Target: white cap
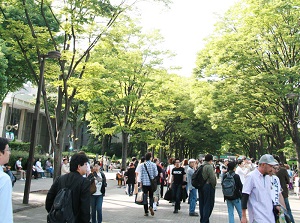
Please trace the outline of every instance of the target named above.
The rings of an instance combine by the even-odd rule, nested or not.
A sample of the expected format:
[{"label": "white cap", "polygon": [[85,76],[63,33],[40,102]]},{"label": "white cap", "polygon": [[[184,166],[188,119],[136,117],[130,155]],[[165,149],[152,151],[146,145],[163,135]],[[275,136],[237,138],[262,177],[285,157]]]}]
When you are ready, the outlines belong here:
[{"label": "white cap", "polygon": [[277,163],[273,156],[269,154],[266,154],[262,156],[259,161],[260,165],[261,163],[265,163],[271,165],[278,165],[278,161]]},{"label": "white cap", "polygon": [[197,160],[193,159],[189,159],[188,163],[195,162]]}]

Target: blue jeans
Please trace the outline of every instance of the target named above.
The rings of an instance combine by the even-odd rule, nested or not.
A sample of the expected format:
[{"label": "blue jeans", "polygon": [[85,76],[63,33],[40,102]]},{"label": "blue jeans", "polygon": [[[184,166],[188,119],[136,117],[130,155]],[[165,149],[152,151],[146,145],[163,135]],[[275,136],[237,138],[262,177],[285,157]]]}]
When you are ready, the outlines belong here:
[{"label": "blue jeans", "polygon": [[181,193],[182,189],[182,185],[180,184],[174,184],[173,182],[172,187],[172,198],[175,203],[175,210],[179,210],[180,209]]},{"label": "blue jeans", "polygon": [[128,184],[128,195],[132,195],[133,193],[134,188],[134,184]]},{"label": "blue jeans", "polygon": [[295,223],[291,210],[288,198],[287,196],[286,198],[284,198],[285,203],[287,212],[290,218],[292,223]]},{"label": "blue jeans", "polygon": [[102,223],[102,207],[103,199],[103,195],[91,195],[91,207],[92,213],[91,211],[92,219],[92,223],[96,223],[96,210],[97,212],[97,223]]},{"label": "blue jeans", "polygon": [[189,196],[189,203],[190,201],[189,209],[189,213],[195,213],[196,204],[197,198],[197,194],[196,189],[192,189],[191,191],[190,189]]},{"label": "blue jeans", "polygon": [[240,221],[242,217],[242,210],[241,203],[241,199],[236,199],[234,200],[226,200],[227,204],[229,219],[229,223],[233,223],[235,222],[234,219],[234,207],[235,207],[238,213]]},{"label": "blue jeans", "polygon": [[209,219],[211,215],[212,211],[214,207],[215,197],[215,190],[210,183],[208,184],[206,183],[203,187],[203,188],[198,190],[199,196],[199,201],[200,219],[200,223],[209,223]]}]

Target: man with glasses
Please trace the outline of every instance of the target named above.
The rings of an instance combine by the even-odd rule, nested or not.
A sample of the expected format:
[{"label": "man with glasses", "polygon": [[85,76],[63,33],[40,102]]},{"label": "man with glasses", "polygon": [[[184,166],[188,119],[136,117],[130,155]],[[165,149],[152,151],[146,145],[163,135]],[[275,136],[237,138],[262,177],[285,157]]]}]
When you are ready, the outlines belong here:
[{"label": "man with glasses", "polygon": [[12,185],[10,177],[5,173],[3,171],[2,165],[8,164],[11,152],[11,151],[8,145],[8,141],[6,138],[0,137],[0,212],[1,222],[9,223],[13,223],[12,199]]},{"label": "man with glasses", "polygon": [[242,195],[242,216],[241,223],[246,223],[247,221],[246,211],[248,208],[249,222],[254,223],[262,223],[260,222],[269,223],[275,223],[275,218],[273,212],[273,205],[271,191],[271,183],[270,174],[272,174],[273,168],[277,163],[272,155],[266,154],[260,158],[258,167],[247,175],[243,186]]}]

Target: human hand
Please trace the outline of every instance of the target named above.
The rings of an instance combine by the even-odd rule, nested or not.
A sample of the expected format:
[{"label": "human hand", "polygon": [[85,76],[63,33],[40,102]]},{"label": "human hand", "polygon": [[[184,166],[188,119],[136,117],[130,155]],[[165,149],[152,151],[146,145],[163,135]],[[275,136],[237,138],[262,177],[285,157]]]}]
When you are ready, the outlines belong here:
[{"label": "human hand", "polygon": [[242,223],[247,223],[247,218],[246,217],[242,217],[241,222]]}]

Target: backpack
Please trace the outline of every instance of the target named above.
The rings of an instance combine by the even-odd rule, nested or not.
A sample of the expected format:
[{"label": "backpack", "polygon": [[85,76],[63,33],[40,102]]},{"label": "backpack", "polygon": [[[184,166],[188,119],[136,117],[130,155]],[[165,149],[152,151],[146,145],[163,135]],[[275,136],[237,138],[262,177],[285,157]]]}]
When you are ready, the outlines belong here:
[{"label": "backpack", "polygon": [[69,187],[63,186],[58,192],[55,198],[51,209],[47,216],[47,222],[50,223],[71,223],[75,222],[75,216],[73,212],[73,203],[71,186]]},{"label": "backpack", "polygon": [[203,169],[204,165],[202,165],[193,173],[191,181],[193,187],[195,187],[197,189],[203,189],[201,188],[205,185],[206,181],[205,179],[204,181],[203,174]]},{"label": "backpack", "polygon": [[227,172],[223,179],[222,184],[222,189],[223,195],[227,197],[231,197],[234,196],[235,188],[236,188],[235,183],[234,177],[232,177],[236,174],[235,173],[231,174]]}]

